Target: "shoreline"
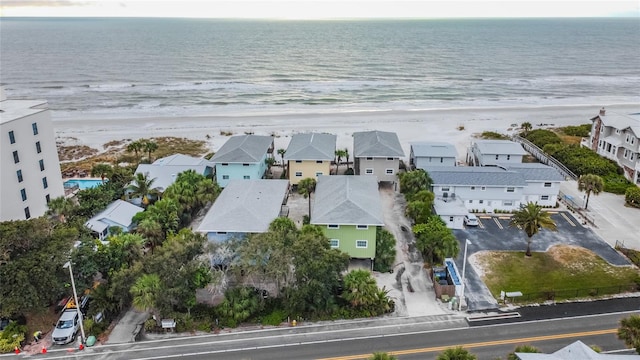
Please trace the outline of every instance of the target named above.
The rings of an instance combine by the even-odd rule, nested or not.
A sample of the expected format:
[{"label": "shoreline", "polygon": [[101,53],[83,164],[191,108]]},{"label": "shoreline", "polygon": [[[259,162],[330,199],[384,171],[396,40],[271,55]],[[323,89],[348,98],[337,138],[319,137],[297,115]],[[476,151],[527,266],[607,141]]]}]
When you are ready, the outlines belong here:
[{"label": "shoreline", "polygon": [[[103,145],[110,141],[156,137],[173,136],[205,141],[210,151],[216,151],[230,137],[221,133],[228,132],[238,135],[253,133],[257,135],[273,135],[276,148],[286,148],[291,135],[300,132],[324,132],[337,134],[337,149],[352,148],[352,133],[360,131],[376,130],[396,132],[408,159],[410,142],[421,141],[445,141],[456,145],[459,158],[464,158],[466,150],[474,135],[486,131],[494,131],[510,135],[524,122],[530,122],[534,128],[556,127],[589,123],[591,118],[597,115],[602,105],[571,105],[515,106],[413,110],[393,110],[292,114],[288,113],[276,115],[271,114],[195,116],[154,117],[89,120],[53,120],[57,141],[65,145],[86,145],[104,151]],[[640,103],[605,107],[607,111],[626,114],[640,111]]]}]

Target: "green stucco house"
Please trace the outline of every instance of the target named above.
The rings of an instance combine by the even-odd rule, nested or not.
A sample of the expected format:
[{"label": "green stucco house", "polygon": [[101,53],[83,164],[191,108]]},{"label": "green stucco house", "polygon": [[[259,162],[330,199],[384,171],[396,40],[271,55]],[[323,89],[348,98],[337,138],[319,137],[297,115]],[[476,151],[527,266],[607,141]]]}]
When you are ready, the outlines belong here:
[{"label": "green stucco house", "polygon": [[335,176],[319,176],[317,183],[313,206],[311,213],[311,224],[320,226],[325,234],[330,240],[332,248],[336,248],[350,255],[351,258],[374,260],[376,251],[376,231],[378,226],[383,226],[382,204],[378,190],[378,184],[376,176],[359,176],[337,175]]}]

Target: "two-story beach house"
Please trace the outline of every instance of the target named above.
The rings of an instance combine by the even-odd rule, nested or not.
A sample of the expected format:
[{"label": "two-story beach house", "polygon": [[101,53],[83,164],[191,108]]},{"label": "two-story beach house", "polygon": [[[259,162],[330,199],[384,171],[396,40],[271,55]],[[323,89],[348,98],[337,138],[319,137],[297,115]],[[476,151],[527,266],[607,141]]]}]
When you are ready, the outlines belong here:
[{"label": "two-story beach house", "polygon": [[256,233],[262,233],[267,231],[271,222],[279,216],[287,216],[288,211],[285,205],[289,194],[289,180],[269,179],[246,180],[235,179],[228,182],[226,186],[207,213],[196,231],[205,234],[210,241],[218,242],[233,239],[243,239],[247,234]]},{"label": "two-story beach house", "polygon": [[582,139],[581,144],[590,148],[602,156],[615,161],[623,168],[625,177],[636,185],[640,185],[640,115],[637,114],[629,115],[618,114],[610,111],[606,111],[602,108],[599,114],[591,119],[592,125],[589,139]]},{"label": "two-story beach house", "polygon": [[49,200],[65,195],[64,191],[57,150],[54,129],[46,100],[20,100],[6,99],[3,90],[0,86],[0,167],[0,221],[23,220],[44,215],[48,209]]},{"label": "two-story beach house", "polygon": [[274,143],[272,136],[246,135],[230,137],[220,149],[215,154],[210,161],[215,164],[215,170],[217,183],[222,187],[226,187],[230,180],[235,179],[254,180],[263,178],[267,169],[266,159],[273,156]]},{"label": "two-story beach house", "polygon": [[[193,157],[181,154],[175,154],[170,156],[158,159],[151,164],[139,164],[134,174],[144,174],[149,180],[153,179],[152,188],[162,194],[168,187],[174,183],[178,175],[183,172],[188,170],[192,170],[199,174],[206,176],[213,176],[214,164],[206,159]],[[129,201],[134,204],[141,205],[141,198],[130,198]],[[132,191],[126,190],[124,195],[128,196]]]},{"label": "two-story beach house", "polygon": [[383,226],[382,204],[378,190],[378,184],[375,176],[359,176],[338,175],[334,176],[319,176],[311,213],[311,224],[320,226],[325,234],[330,240],[330,246],[346,253],[352,258],[374,260],[376,251],[376,231],[378,226]]},{"label": "two-story beach house", "polygon": [[523,190],[523,194],[522,203],[534,202],[541,206],[554,206],[556,205],[560,189],[560,183],[566,179],[554,168],[540,163],[520,163],[516,164],[504,164],[499,166],[508,171],[514,171],[520,173],[523,177],[527,185]]},{"label": "two-story beach house", "polygon": [[142,208],[122,200],[117,200],[112,203],[104,210],[91,218],[84,224],[90,231],[101,240],[106,239],[110,234],[109,229],[112,227],[119,227],[125,234],[133,229],[132,218],[138,213],[145,210]]},{"label": "two-story beach house", "polygon": [[524,149],[521,144],[508,140],[477,140],[473,142],[468,150],[467,159],[467,163],[472,166],[494,166],[507,163],[521,163],[523,158],[527,153]]},{"label": "two-story beach house", "polygon": [[422,169],[426,171],[431,167],[448,166],[456,166],[457,151],[454,145],[444,142],[412,142],[410,145],[410,164],[412,169]]},{"label": "two-story beach house", "polygon": [[373,175],[377,177],[378,182],[396,182],[399,169],[399,159],[404,156],[404,152],[400,144],[397,134],[392,132],[374,131],[368,131],[366,132],[357,132],[353,134],[354,140],[354,170],[356,175]]},{"label": "two-story beach house", "polygon": [[287,161],[288,177],[291,185],[297,185],[302,179],[309,178],[313,178],[317,180],[317,176],[330,175],[332,161],[335,157],[336,143],[336,135],[324,133],[303,133],[293,135],[284,155],[284,160]]},{"label": "two-story beach house", "polygon": [[492,212],[496,210],[505,211],[518,210],[523,200],[524,190],[528,185],[521,173],[514,171],[508,171],[502,168],[490,166],[492,167],[449,167],[433,168],[428,173],[433,181],[431,189],[437,199],[461,199],[469,211]]}]

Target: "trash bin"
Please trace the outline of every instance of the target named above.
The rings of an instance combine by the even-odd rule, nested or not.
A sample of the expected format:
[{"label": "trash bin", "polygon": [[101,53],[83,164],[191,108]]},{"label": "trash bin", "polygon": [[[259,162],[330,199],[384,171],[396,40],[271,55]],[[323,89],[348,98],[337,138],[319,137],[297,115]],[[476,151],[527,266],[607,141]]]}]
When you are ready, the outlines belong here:
[{"label": "trash bin", "polygon": [[94,345],[95,345],[96,341],[96,337],[92,335],[86,339],[86,345],[90,347]]}]

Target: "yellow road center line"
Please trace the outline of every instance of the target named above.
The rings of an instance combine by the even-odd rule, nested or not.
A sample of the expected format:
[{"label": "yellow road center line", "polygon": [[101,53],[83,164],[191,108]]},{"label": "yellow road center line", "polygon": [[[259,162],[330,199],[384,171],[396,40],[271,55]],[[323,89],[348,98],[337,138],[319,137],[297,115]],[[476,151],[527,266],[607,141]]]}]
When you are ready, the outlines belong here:
[{"label": "yellow road center line", "polygon": [[[392,356],[436,352],[444,351],[449,348],[460,346],[467,349],[492,346],[525,343],[530,343],[540,341],[591,336],[610,334],[614,334],[617,333],[618,329],[607,329],[603,330],[598,330],[582,332],[540,336],[520,338],[500,340],[481,342],[462,344],[455,344],[443,346],[393,351],[387,353]],[[350,360],[365,359],[369,358],[372,354],[361,354],[357,355],[318,359],[319,360]]]}]

